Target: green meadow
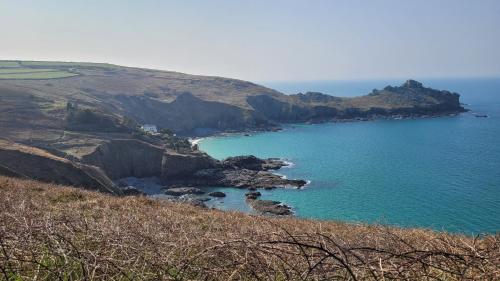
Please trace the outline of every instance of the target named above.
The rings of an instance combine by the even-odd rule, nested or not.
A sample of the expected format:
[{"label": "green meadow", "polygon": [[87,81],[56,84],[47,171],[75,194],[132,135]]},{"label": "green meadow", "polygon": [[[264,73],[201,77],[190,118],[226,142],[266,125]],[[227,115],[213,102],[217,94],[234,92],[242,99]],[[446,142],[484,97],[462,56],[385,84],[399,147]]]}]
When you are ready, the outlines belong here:
[{"label": "green meadow", "polygon": [[18,67],[20,66],[18,62],[16,61],[0,61],[0,68],[13,68]]},{"label": "green meadow", "polygon": [[15,79],[19,80],[30,79],[48,79],[65,78],[75,76],[79,75],[78,74],[65,71],[49,70],[51,71],[33,72],[10,73],[0,73],[0,79]]},{"label": "green meadow", "polygon": [[0,68],[0,74],[9,74],[26,73],[45,72],[59,71],[57,69],[53,69],[29,68]]},{"label": "green meadow", "polygon": [[48,62],[29,62],[7,61],[0,61],[0,79],[15,79],[19,80],[28,79],[46,79],[65,78],[75,76],[79,74],[68,71],[67,72],[68,66],[75,66],[79,64],[75,63],[71,64],[72,63],[64,64],[66,63]]}]

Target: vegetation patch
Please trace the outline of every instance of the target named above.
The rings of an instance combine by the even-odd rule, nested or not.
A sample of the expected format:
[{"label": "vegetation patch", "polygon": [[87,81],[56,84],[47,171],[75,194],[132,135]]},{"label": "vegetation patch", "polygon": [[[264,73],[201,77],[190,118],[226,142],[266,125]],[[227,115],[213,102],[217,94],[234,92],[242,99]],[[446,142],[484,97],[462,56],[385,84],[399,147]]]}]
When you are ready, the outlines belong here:
[{"label": "vegetation patch", "polygon": [[0,279],[13,280],[314,280],[500,280],[500,244],[498,234],[473,237],[416,229],[405,229],[372,225],[357,225],[334,222],[312,221],[293,218],[276,218],[204,209],[185,204],[162,202],[140,197],[118,197],[33,181],[0,177]]},{"label": "vegetation patch", "polygon": [[6,79],[25,80],[29,80],[34,79],[32,80],[47,79],[67,78],[70,77],[76,76],[79,74],[69,72],[67,71],[55,71],[52,70],[48,71],[42,71],[38,72],[34,71],[17,73],[0,73],[0,79]]},{"label": "vegetation patch", "polygon": [[15,68],[20,66],[19,63],[20,62],[14,61],[0,61],[0,68]]},{"label": "vegetation patch", "polygon": [[83,108],[79,108],[77,104],[73,104],[69,102],[66,105],[66,109],[65,128],[69,130],[82,131],[94,131],[117,132],[126,132],[130,131],[129,124],[125,121],[129,120],[123,120],[116,116],[111,115],[97,110],[98,109]]},{"label": "vegetation patch", "polygon": [[111,65],[113,64],[101,63],[97,63],[75,62],[61,62],[41,61],[23,61],[20,63],[24,66],[33,67],[91,67],[110,68],[114,68],[117,66]]},{"label": "vegetation patch", "polygon": [[41,69],[37,68],[2,68],[4,69],[0,69],[0,74],[10,74],[27,73],[31,73],[46,72],[59,71],[56,69],[49,69],[45,68]]}]

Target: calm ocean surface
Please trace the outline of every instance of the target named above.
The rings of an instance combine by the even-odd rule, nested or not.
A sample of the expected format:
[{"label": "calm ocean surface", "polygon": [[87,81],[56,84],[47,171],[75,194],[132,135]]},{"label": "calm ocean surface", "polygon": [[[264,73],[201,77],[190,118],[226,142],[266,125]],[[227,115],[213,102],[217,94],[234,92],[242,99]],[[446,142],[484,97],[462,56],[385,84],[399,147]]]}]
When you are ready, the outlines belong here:
[{"label": "calm ocean surface", "polygon": [[[312,181],[304,189],[282,189],[263,191],[263,199],[275,199],[290,205],[298,217],[355,222],[379,223],[403,226],[416,226],[472,234],[500,231],[500,79],[464,79],[460,80],[422,80],[424,86],[455,91],[462,95],[461,99],[473,113],[488,114],[489,118],[478,118],[469,113],[454,117],[411,120],[395,120],[307,125],[287,125],[283,131],[260,133],[249,136],[236,135],[203,139],[199,147],[218,159],[229,156],[251,154],[261,157],[279,157],[287,159],[295,164],[278,172],[290,178],[300,178]],[[404,81],[388,81],[342,82],[331,81],[299,83],[264,83],[265,85],[289,94],[311,90],[341,96],[352,96],[368,93],[374,88],[380,89],[389,84],[398,85]],[[219,188],[228,194],[227,198],[214,200],[209,203],[219,208],[250,211],[243,199],[246,190]]]}]

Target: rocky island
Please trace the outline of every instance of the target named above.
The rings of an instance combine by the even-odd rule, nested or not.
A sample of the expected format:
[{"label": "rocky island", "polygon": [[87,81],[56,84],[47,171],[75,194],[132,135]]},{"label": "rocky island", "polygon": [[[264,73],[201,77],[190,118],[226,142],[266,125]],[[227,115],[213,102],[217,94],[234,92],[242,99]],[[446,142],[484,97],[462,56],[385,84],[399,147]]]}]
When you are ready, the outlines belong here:
[{"label": "rocky island", "polygon": [[[367,95],[351,98],[338,97],[312,92],[289,95],[245,81],[218,77],[197,76],[173,72],[124,67],[109,64],[11,61],[17,65],[14,74],[0,78],[0,174],[80,187],[118,195],[142,194],[136,189],[116,185],[117,180],[128,177],[158,177],[168,193],[187,192],[210,186],[247,188],[251,190],[259,188],[269,189],[286,186],[301,187],[307,183],[303,180],[286,179],[271,172],[284,166],[284,161],[277,159],[260,159],[253,156],[241,156],[220,160],[216,160],[189,143],[187,137],[202,136],[225,132],[242,132],[256,130],[276,130],[282,123],[299,122],[329,122],[391,118],[408,118],[456,114],[465,111],[460,103],[458,94],[424,87],[420,82],[409,80],[399,87],[388,86],[380,90],[374,90]],[[273,201],[260,200],[254,195],[246,199],[252,207],[265,213],[290,214],[290,208]],[[28,77],[24,73],[36,72],[39,76],[45,71],[64,73],[64,76],[49,79]],[[143,124],[151,124],[146,131],[140,128]]]}]

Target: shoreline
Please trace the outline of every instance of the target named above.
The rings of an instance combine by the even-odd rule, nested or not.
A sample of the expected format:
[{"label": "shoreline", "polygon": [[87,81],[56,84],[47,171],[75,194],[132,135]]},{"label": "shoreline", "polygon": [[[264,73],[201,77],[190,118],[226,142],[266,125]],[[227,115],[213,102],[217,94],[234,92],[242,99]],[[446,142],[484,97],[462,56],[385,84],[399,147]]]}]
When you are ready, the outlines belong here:
[{"label": "shoreline", "polygon": [[302,125],[309,125],[331,123],[333,124],[338,123],[365,122],[385,120],[409,120],[430,119],[446,117],[455,117],[472,110],[466,108],[464,111],[455,111],[432,114],[419,114],[408,116],[399,114],[393,115],[377,115],[369,117],[359,117],[344,119],[332,118],[328,118],[321,120],[312,120],[300,122],[283,122],[276,125],[278,126],[255,128],[247,128],[238,130],[234,129],[216,132],[204,135],[189,135],[185,136],[192,145],[197,145],[204,139],[211,137],[220,137],[238,135],[251,136],[245,134],[251,134],[267,132],[279,132],[285,130],[287,126]]}]

